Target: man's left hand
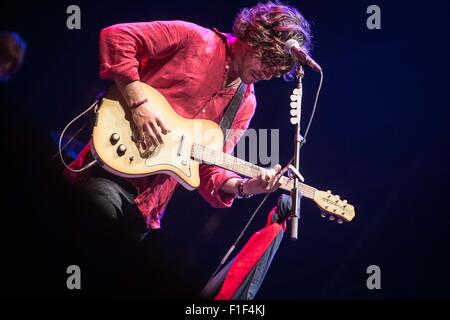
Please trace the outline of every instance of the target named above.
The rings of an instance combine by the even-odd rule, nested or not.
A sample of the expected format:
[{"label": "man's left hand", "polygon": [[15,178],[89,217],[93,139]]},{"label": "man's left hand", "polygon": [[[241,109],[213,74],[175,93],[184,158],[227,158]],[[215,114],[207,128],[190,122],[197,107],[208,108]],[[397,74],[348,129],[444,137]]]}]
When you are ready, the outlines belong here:
[{"label": "man's left hand", "polygon": [[281,166],[278,164],[272,168],[268,169],[262,168],[259,177],[248,180],[243,186],[243,190],[245,194],[250,194],[254,195],[259,194],[266,193],[277,190],[281,186],[281,182],[276,182],[277,178],[278,178],[277,173],[281,170]]}]

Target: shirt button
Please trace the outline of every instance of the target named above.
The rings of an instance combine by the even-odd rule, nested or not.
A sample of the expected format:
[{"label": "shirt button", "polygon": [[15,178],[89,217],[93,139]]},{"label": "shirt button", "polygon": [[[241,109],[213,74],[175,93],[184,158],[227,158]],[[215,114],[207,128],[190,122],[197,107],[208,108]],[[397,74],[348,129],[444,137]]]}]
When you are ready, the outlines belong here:
[{"label": "shirt button", "polygon": [[229,68],[228,64],[227,66],[226,64],[225,69],[228,70]]},{"label": "shirt button", "polygon": [[203,114],[205,111],[205,109],[202,109]]}]

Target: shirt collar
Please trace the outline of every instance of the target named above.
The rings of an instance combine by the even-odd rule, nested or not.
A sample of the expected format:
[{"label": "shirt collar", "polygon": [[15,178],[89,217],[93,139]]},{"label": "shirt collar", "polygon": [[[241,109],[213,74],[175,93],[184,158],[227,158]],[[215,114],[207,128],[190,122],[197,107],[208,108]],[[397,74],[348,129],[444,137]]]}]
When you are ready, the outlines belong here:
[{"label": "shirt collar", "polygon": [[231,53],[231,43],[235,41],[236,37],[234,35],[227,33],[220,32],[217,28],[213,28],[213,30],[223,41],[226,45],[228,53]]}]

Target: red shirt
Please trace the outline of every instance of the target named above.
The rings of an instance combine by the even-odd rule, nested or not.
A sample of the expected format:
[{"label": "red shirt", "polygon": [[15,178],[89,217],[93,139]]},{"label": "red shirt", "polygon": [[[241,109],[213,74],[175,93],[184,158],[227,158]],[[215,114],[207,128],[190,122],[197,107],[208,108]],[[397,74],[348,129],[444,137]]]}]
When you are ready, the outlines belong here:
[{"label": "red shirt", "polygon": [[[230,42],[235,40],[232,36],[207,29],[191,23],[180,21],[154,21],[154,22],[119,24],[103,29],[100,34],[100,77],[104,79],[119,77],[131,81],[139,80],[155,88],[162,93],[177,113],[185,118],[206,119],[219,123],[226,107],[236,91],[234,87],[223,88],[230,62]],[[150,228],[160,228],[160,221],[173,192],[178,183],[175,179],[167,175],[160,174],[142,178],[126,179],[139,190],[135,202]],[[200,164],[200,185],[197,190],[210,205],[217,208],[230,207],[236,195],[223,193],[220,189],[222,184],[232,177],[240,177],[234,173],[214,166]],[[252,85],[247,87],[243,101],[231,127],[237,134],[230,135],[222,150],[230,153],[248,126],[256,108],[256,100]],[[88,144],[70,166],[74,168],[80,168],[93,159]],[[89,176],[89,169],[79,174],[75,174],[67,170],[65,174],[79,182]]]}]

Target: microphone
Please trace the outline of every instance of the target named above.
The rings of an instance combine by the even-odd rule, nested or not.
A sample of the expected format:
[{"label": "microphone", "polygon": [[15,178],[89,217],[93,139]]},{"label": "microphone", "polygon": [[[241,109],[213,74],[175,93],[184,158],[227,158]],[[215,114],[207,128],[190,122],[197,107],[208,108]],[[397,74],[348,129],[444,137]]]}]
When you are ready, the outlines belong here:
[{"label": "microphone", "polygon": [[290,39],[286,41],[285,46],[289,53],[297,59],[300,63],[304,65],[306,64],[307,65],[314,70],[318,72],[322,71],[321,67],[301,48],[297,40],[293,39]]}]

